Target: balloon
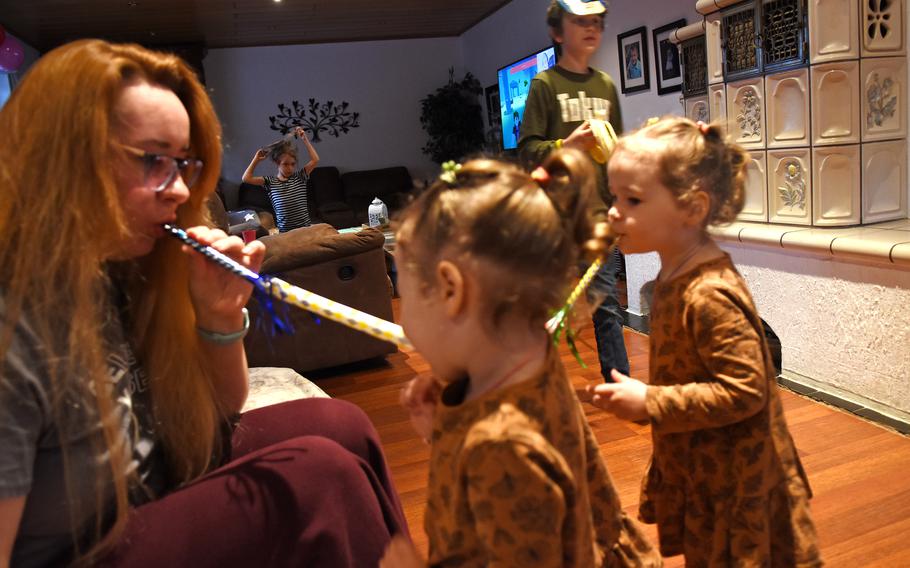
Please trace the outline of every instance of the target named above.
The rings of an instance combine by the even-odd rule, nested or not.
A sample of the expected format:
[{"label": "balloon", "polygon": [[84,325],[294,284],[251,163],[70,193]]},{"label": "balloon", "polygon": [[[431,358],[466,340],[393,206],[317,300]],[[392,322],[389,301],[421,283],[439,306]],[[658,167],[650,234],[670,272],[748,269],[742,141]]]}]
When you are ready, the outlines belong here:
[{"label": "balloon", "polygon": [[10,35],[7,34],[2,44],[0,44],[0,70],[9,73],[15,72],[22,64],[24,60],[24,49],[20,42]]}]

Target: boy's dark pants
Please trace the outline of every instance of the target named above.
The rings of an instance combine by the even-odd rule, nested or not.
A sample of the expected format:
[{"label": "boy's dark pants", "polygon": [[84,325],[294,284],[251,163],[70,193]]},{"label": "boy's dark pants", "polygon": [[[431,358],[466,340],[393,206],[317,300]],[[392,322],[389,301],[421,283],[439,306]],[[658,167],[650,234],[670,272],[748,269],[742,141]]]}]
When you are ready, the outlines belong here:
[{"label": "boy's dark pants", "polygon": [[589,288],[589,298],[604,298],[592,315],[595,336],[602,375],[606,382],[613,382],[611,375],[612,368],[625,375],[629,375],[630,371],[628,358],[623,338],[621,308],[617,297],[616,286],[616,279],[617,263],[613,261],[616,257],[612,254],[607,257],[601,269],[597,273]]}]

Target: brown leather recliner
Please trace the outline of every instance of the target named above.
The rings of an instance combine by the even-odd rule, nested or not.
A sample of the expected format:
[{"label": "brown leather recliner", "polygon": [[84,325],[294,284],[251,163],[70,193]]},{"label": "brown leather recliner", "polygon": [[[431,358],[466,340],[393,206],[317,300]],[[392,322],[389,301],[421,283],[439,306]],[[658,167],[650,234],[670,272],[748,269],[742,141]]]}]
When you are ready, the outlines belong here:
[{"label": "brown leather recliner", "polygon": [[[266,245],[266,258],[261,269],[262,273],[276,276],[290,283],[335,301],[387,320],[392,320],[392,288],[386,269],[383,232],[375,229],[365,229],[357,233],[340,234],[328,224],[321,224],[259,239]],[[248,306],[253,324],[245,340],[249,366],[291,367],[300,373],[386,355],[395,351],[395,346],[296,307],[275,303],[279,314],[284,311],[294,329],[291,335],[269,334],[267,315],[254,299]]]},{"label": "brown leather recliner", "polygon": [[[365,229],[356,233],[339,234],[331,225],[319,224],[261,238],[266,247],[266,255],[260,273],[276,276],[290,283],[335,301],[387,320],[392,321],[392,285],[387,273],[383,233],[376,229]],[[289,320],[294,329],[291,335],[270,334],[268,316],[252,297],[248,305],[251,318],[251,328],[244,341],[249,367],[289,367],[301,373],[382,356],[397,351],[395,346],[299,308],[275,301],[275,309]],[[212,217],[219,223],[218,209],[224,210],[219,199],[217,203],[211,203]]]}]

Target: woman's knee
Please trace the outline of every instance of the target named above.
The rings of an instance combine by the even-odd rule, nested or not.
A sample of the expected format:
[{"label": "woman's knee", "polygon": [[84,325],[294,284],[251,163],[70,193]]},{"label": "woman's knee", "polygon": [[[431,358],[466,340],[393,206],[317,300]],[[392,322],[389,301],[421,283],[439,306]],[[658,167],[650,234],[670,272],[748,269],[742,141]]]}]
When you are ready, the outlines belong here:
[{"label": "woman's knee", "polygon": [[322,436],[336,441],[351,451],[361,453],[366,439],[379,443],[375,429],[361,409],[355,405],[341,400],[322,398],[309,398],[285,402],[260,408],[244,414],[234,434],[235,457],[298,436]]},{"label": "woman's knee", "polygon": [[361,408],[352,403],[336,399],[314,398],[287,402],[273,407],[275,412],[281,413],[283,420],[294,421],[299,424],[300,436],[321,436],[336,442],[349,451],[368,460],[372,449],[381,445],[375,427]]}]

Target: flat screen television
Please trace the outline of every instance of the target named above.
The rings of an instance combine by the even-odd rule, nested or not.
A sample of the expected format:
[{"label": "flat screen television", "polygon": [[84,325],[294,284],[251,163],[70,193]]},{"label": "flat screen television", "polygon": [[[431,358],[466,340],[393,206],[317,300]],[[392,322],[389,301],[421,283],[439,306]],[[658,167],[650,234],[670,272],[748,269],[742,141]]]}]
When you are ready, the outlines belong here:
[{"label": "flat screen television", "polygon": [[516,61],[499,69],[497,74],[498,78],[500,110],[502,133],[503,149],[507,150],[516,148],[526,101],[532,78],[539,72],[552,67],[556,62],[555,48],[551,46]]}]

